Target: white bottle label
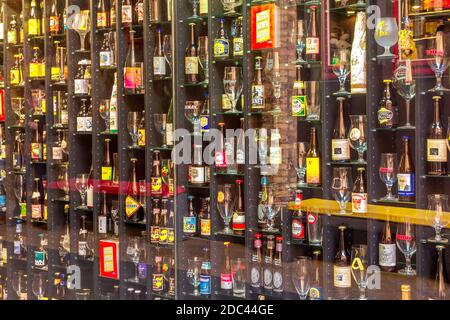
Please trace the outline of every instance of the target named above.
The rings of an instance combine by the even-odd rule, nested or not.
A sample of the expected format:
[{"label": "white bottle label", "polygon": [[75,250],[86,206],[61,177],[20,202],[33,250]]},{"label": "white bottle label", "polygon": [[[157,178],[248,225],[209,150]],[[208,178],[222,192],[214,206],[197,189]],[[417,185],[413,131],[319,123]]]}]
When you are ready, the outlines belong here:
[{"label": "white bottle label", "polygon": [[88,207],[93,207],[93,188],[94,187],[90,186],[87,191],[87,202],[86,202]]},{"label": "white bottle label", "polygon": [[171,123],[167,123],[166,126],[166,142],[168,146],[173,146],[173,124]]},{"label": "white bottle label", "polygon": [[351,286],[351,267],[349,266],[338,266],[334,265],[334,286],[338,288],[350,288]]},{"label": "white bottle label", "polygon": [[428,139],[427,142],[427,161],[432,162],[447,162],[447,155],[446,140],[444,139]]},{"label": "white bottle label", "polygon": [[62,160],[63,156],[62,148],[60,147],[53,147],[52,150],[52,156],[53,160]]},{"label": "white bottle label", "polygon": [[379,265],[385,267],[395,267],[396,265],[396,244],[384,244],[380,243],[379,246]]},{"label": "white bottle label", "polygon": [[154,75],[165,76],[166,74],[166,61],[164,57],[153,57],[153,71]]},{"label": "white bottle label", "polygon": [[368,205],[367,197],[367,193],[352,193],[352,212],[357,213],[367,213],[367,203]]},{"label": "white bottle label", "polygon": [[347,139],[333,139],[331,149],[332,147],[332,160],[336,161],[345,160],[349,160],[350,158],[350,147],[349,140]]},{"label": "white bottle label", "polygon": [[107,232],[107,217],[103,215],[98,217],[98,232],[101,234],[106,234]]},{"label": "white bottle label", "polygon": [[85,128],[85,117],[77,117],[77,131],[80,132],[86,131]]}]

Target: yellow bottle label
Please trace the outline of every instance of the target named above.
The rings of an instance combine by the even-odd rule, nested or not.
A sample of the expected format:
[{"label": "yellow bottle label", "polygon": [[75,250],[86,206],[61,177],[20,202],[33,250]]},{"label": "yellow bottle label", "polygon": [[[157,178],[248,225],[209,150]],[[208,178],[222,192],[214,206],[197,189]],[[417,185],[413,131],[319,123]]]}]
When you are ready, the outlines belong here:
[{"label": "yellow bottle label", "polygon": [[145,147],[146,143],[146,136],[145,129],[139,129],[138,132],[138,145],[144,147]]},{"label": "yellow bottle label", "polygon": [[39,19],[29,19],[28,22],[28,34],[31,36],[38,36],[41,34],[41,30],[40,21]]},{"label": "yellow bottle label", "polygon": [[44,220],[48,220],[48,206],[46,205],[44,205],[43,212],[43,218]]},{"label": "yellow bottle label", "polygon": [[185,74],[188,75],[196,75],[199,73],[198,62],[198,57],[185,57]]},{"label": "yellow bottle label", "polygon": [[166,243],[168,239],[168,232],[167,228],[160,228],[159,233],[159,242],[162,243]]},{"label": "yellow bottle label", "polygon": [[157,243],[159,241],[160,237],[160,230],[159,226],[151,226],[151,231],[150,229],[151,237],[151,242],[153,243]]},{"label": "yellow bottle label", "polygon": [[32,62],[29,66],[30,74],[30,78],[39,78],[41,75],[41,65],[40,63],[36,63]]},{"label": "yellow bottle label", "polygon": [[102,166],[101,171],[101,179],[104,181],[111,181],[112,179],[112,167],[106,167]]},{"label": "yellow bottle label", "polygon": [[44,113],[45,115],[46,111],[46,101],[44,98],[41,102],[41,107],[42,113]]},{"label": "yellow bottle label", "polygon": [[11,71],[10,69],[10,79],[11,85],[19,85],[20,83],[20,71],[16,69],[12,69]]},{"label": "yellow bottle label", "polygon": [[173,228],[169,228],[167,229],[168,235],[167,234],[168,241],[166,241],[170,244],[173,244],[175,241],[175,233]]},{"label": "yellow bottle label", "polygon": [[46,73],[46,66],[44,62],[43,62],[41,63],[40,64],[40,77],[45,77]]},{"label": "yellow bottle label", "polygon": [[200,0],[200,15],[204,15],[208,14],[208,0]]},{"label": "yellow bottle label", "polygon": [[51,67],[51,80],[54,81],[58,81],[60,78],[60,68],[58,67]]},{"label": "yellow bottle label", "polygon": [[291,97],[292,116],[305,117],[306,115],[307,103],[307,99],[305,95],[295,95]]},{"label": "yellow bottle label", "polygon": [[152,194],[157,194],[161,193],[162,189],[162,178],[160,177],[152,177],[151,180],[151,186]]},{"label": "yellow bottle label", "polygon": [[447,150],[446,139],[428,139],[427,142],[427,161],[432,162],[447,162]]},{"label": "yellow bottle label", "polygon": [[127,196],[125,200],[125,211],[127,218],[130,218],[140,209],[141,205],[138,201],[137,201],[131,196]]},{"label": "yellow bottle label", "polygon": [[17,44],[17,31],[13,30],[15,31],[8,31],[7,36],[7,40],[9,44]]},{"label": "yellow bottle label", "polygon": [[243,38],[234,38],[233,41],[233,52],[234,56],[243,56],[244,52],[244,43]]},{"label": "yellow bottle label", "polygon": [[204,236],[210,236],[211,234],[211,220],[209,219],[201,219],[201,235]]},{"label": "yellow bottle label", "polygon": [[306,161],[306,179],[308,184],[319,184],[320,182],[320,159],[318,158],[307,158]]}]

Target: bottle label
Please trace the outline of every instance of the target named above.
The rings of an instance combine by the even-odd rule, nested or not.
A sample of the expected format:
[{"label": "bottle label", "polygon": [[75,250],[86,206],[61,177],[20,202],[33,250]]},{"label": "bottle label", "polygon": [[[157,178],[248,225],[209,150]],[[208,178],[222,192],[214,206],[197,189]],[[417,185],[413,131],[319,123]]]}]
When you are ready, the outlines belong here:
[{"label": "bottle label", "polygon": [[100,67],[107,67],[112,66],[112,52],[110,51],[100,51],[99,56],[99,63]]},{"label": "bottle label", "polygon": [[31,159],[38,160],[42,158],[42,144],[40,143],[31,143]]},{"label": "bottle label", "polygon": [[271,165],[281,165],[282,163],[282,151],[281,147],[272,147],[271,145],[270,150],[270,152],[269,161]]},{"label": "bottle label", "polygon": [[34,263],[36,267],[41,267],[45,266],[45,252],[41,251],[35,251],[34,259]]},{"label": "bottle label", "polygon": [[5,207],[6,205],[6,195],[0,195],[0,207]]},{"label": "bottle label", "polygon": [[201,132],[203,133],[208,132],[210,128],[210,119],[209,115],[202,115],[200,116],[200,120]]},{"label": "bottle label", "polygon": [[385,267],[395,267],[396,265],[396,244],[387,244],[379,243],[379,265]]},{"label": "bottle label", "polygon": [[352,193],[352,212],[357,213],[367,213],[367,207],[368,203],[367,198],[367,193]]},{"label": "bottle label", "polygon": [[108,167],[102,166],[101,169],[101,179],[104,181],[112,181],[113,175],[113,169],[112,167]]},{"label": "bottle label", "polygon": [[136,8],[137,14],[138,22],[141,23],[144,21],[144,4],[142,3],[138,3],[137,6],[137,10]]},{"label": "bottle label", "polygon": [[309,291],[309,296],[310,300],[322,300],[323,294],[323,289],[319,287],[311,287]]},{"label": "bottle label", "polygon": [[187,217],[183,217],[183,232],[187,234],[195,234],[196,232],[196,217],[188,216]]},{"label": "bottle label", "polygon": [[387,107],[383,107],[378,110],[378,121],[380,125],[387,125],[392,124],[393,116],[394,116],[393,111],[386,108]]},{"label": "bottle label", "polygon": [[41,75],[41,63],[39,63],[31,62],[29,65],[29,72],[30,78],[39,78]]},{"label": "bottle label", "polygon": [[10,72],[11,81],[11,85],[19,85],[20,83],[20,70],[15,69],[11,69]]},{"label": "bottle label", "polygon": [[204,15],[208,14],[208,0],[200,0],[200,4],[199,9],[200,15]]},{"label": "bottle label", "polygon": [[215,155],[215,165],[218,167],[226,167],[226,163],[225,159],[224,152],[216,152]]},{"label": "bottle label", "polygon": [[269,268],[265,268],[264,271],[264,288],[268,289],[272,289],[273,288],[272,281],[272,270]]},{"label": "bottle label", "polygon": [[338,266],[334,265],[334,286],[340,288],[350,288],[351,286],[351,267],[349,266]]},{"label": "bottle label", "polygon": [[161,76],[165,76],[166,74],[166,62],[165,57],[153,57],[153,71],[154,75]]},{"label": "bottle label", "polygon": [[332,161],[349,160],[350,158],[350,144],[348,139],[332,139]]},{"label": "bottle label", "polygon": [[141,204],[137,201],[131,196],[127,196],[125,200],[125,210],[126,216],[127,218],[131,218],[141,207]]},{"label": "bottle label", "polygon": [[83,257],[87,256],[87,242],[85,241],[79,241],[78,244],[78,255]]},{"label": "bottle label", "polygon": [[146,143],[146,136],[145,129],[139,129],[138,132],[138,146],[145,147]]},{"label": "bottle label", "polygon": [[220,277],[221,281],[221,289],[224,290],[231,290],[232,288],[232,275],[227,273],[228,274],[221,273]]},{"label": "bottle label", "polygon": [[92,131],[92,117],[84,117],[84,127],[85,131],[90,132]]},{"label": "bottle label", "polygon": [[185,57],[185,74],[188,75],[196,75],[199,73],[198,62],[198,57]]},{"label": "bottle label", "polygon": [[189,169],[189,182],[193,184],[201,184],[205,183],[205,174],[204,167],[190,166]]},{"label": "bottle label", "polygon": [[427,139],[427,161],[430,162],[447,162],[447,149],[446,140],[444,139]]},{"label": "bottle label", "polygon": [[403,174],[399,173],[398,175],[397,173],[398,187],[398,195],[401,196],[415,196],[415,175],[413,174]]},{"label": "bottle label", "polygon": [[306,54],[320,54],[320,41],[318,37],[307,37],[306,40]]},{"label": "bottle label", "polygon": [[50,16],[49,21],[49,30],[51,33],[55,33],[59,32],[60,28],[60,21],[59,16]]},{"label": "bottle label", "polygon": [[38,204],[32,204],[31,207],[31,213],[32,219],[41,219],[42,217],[42,205]]},{"label": "bottle label", "polygon": [[26,218],[27,214],[27,204],[23,202],[21,202],[20,205],[20,217],[22,218]]},{"label": "bottle label", "polygon": [[245,212],[241,212],[235,211],[233,215],[232,228],[235,231],[245,231]]},{"label": "bottle label", "polygon": [[214,57],[221,58],[225,58],[229,56],[229,41],[226,39],[215,39],[214,42]]},{"label": "bottle label", "polygon": [[159,226],[151,226],[151,242],[153,243],[157,243],[159,242],[160,234],[160,230]]},{"label": "bottle label", "polygon": [[200,294],[204,295],[208,295],[211,294],[211,276],[209,275],[201,274],[200,277],[200,284],[199,286]]},{"label": "bottle label", "polygon": [[68,111],[66,110],[61,110],[61,125],[67,125],[68,123]]},{"label": "bottle label", "polygon": [[132,22],[132,5],[122,5],[122,23],[125,24],[131,24]]},{"label": "bottle label", "polygon": [[103,215],[100,215],[98,218],[98,232],[101,234],[106,234],[107,232],[107,217]]},{"label": "bottle label", "polygon": [[17,240],[15,240],[14,243],[14,250],[13,250],[15,255],[19,255],[21,254],[21,250],[22,246],[21,245],[21,241]]},{"label": "bottle label", "polygon": [[152,290],[155,292],[159,292],[163,291],[164,287],[163,289],[164,278],[163,274],[158,274],[154,273],[152,279]]},{"label": "bottle label", "polygon": [[162,178],[160,177],[152,177],[151,180],[151,194],[154,196],[161,195],[162,191]]},{"label": "bottle label", "polygon": [[222,108],[224,110],[230,110],[232,107],[232,103],[230,99],[229,95],[225,94],[222,94],[222,100],[221,98]]},{"label": "bottle label", "polygon": [[58,67],[51,67],[51,80],[54,81],[58,81],[60,78],[60,68]]},{"label": "bottle label", "polygon": [[304,95],[295,95],[291,97],[292,116],[304,117],[306,116],[307,100],[306,96]]},{"label": "bottle label", "polygon": [[204,236],[210,236],[211,234],[211,220],[209,219],[201,219],[201,235]]},{"label": "bottle label", "polygon": [[85,79],[75,79],[74,82],[74,93],[77,94],[88,94],[89,92],[89,81]]},{"label": "bottle label", "polygon": [[259,265],[255,265],[257,266],[253,266],[251,270],[251,286],[254,288],[260,288],[261,286],[261,280],[260,273],[261,273]]},{"label": "bottle label", "polygon": [[318,158],[307,158],[306,161],[306,179],[308,184],[319,184],[320,182],[320,159]]},{"label": "bottle label", "polygon": [[244,42],[242,37],[235,37],[233,40],[233,52],[234,56],[243,56],[244,52]]},{"label": "bottle label", "polygon": [[7,40],[9,44],[17,44],[17,32],[15,31],[8,31],[7,36]]},{"label": "bottle label", "polygon": [[265,104],[265,90],[264,85],[259,85],[255,84],[253,85],[252,86],[252,108],[255,109],[263,109]]},{"label": "bottle label", "polygon": [[294,217],[296,218],[292,218],[292,238],[294,239],[298,239],[302,240],[305,239],[305,228],[303,222],[300,217]]},{"label": "bottle label", "polygon": [[107,26],[107,12],[97,12],[97,27],[100,28],[106,28]]},{"label": "bottle label", "polygon": [[174,244],[175,240],[175,233],[173,228],[167,228],[167,236],[168,240],[167,243],[170,244]]},{"label": "bottle label", "polygon": [[173,123],[167,123],[166,126],[166,142],[168,146],[173,146]]},{"label": "bottle label", "polygon": [[77,131],[80,132],[86,131],[85,126],[85,117],[77,117]]},{"label": "bottle label", "polygon": [[281,272],[281,271],[278,270],[273,273],[273,291],[276,292],[283,292],[283,276]]},{"label": "bottle label", "polygon": [[142,85],[142,69],[139,67],[126,67],[124,71],[124,88],[127,89],[133,89],[140,88]]},{"label": "bottle label", "polygon": [[28,35],[32,36],[36,36],[40,35],[41,29],[40,25],[40,21],[39,19],[29,18],[28,21]]},{"label": "bottle label", "polygon": [[160,244],[164,244],[168,243],[168,229],[166,228],[161,227],[159,230],[159,242]]},{"label": "bottle label", "polygon": [[62,160],[63,156],[63,152],[61,147],[53,147],[52,150],[52,156],[53,160]]},{"label": "bottle label", "polygon": [[243,164],[241,165],[245,164],[245,151],[244,149],[240,147],[237,151],[236,154],[236,162],[238,165]]},{"label": "bottle label", "polygon": [[109,128],[110,132],[118,132],[118,120],[117,109],[117,105],[113,103],[111,103],[109,113],[110,111],[109,118]]},{"label": "bottle label", "polygon": [[173,196],[175,191],[174,179],[173,178],[169,178],[169,196]]}]

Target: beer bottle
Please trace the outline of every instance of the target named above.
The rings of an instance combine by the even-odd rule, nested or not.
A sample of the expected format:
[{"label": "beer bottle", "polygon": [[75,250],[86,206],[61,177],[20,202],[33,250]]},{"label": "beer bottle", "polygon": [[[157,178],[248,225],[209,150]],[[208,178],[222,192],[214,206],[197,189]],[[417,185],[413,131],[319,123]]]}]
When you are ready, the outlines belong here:
[{"label": "beer bottle", "polygon": [[303,214],[301,208],[301,203],[303,199],[303,195],[302,190],[298,189],[297,189],[295,193],[294,206],[295,206],[292,217],[292,239],[299,240],[305,240],[305,223]]},{"label": "beer bottle", "polygon": [[377,114],[379,127],[384,128],[390,128],[394,127],[397,123],[397,110],[391,95],[390,86],[393,80],[388,79],[383,81],[385,87],[383,97],[379,105],[379,108]]},{"label": "beer bottle", "polygon": [[156,293],[161,293],[164,289],[164,276],[162,264],[162,257],[158,252],[155,257],[155,264],[153,269],[152,278],[152,291]]},{"label": "beer bottle", "polygon": [[144,21],[144,15],[145,17],[144,10],[144,1],[142,0],[136,0],[135,5],[134,11],[135,19],[135,23],[142,26]]},{"label": "beer bottle", "polygon": [[112,181],[112,174],[113,170],[111,158],[110,153],[110,145],[111,139],[107,138],[106,140],[105,138],[105,151],[102,165],[101,170],[101,179],[104,181]]},{"label": "beer bottle", "polygon": [[98,233],[101,235],[106,235],[108,232],[108,210],[106,197],[107,193],[104,189],[102,192],[102,204],[100,212],[97,219],[98,221]]},{"label": "beer bottle", "polygon": [[313,257],[312,261],[314,270],[314,274],[309,292],[309,299],[312,300],[322,300],[323,298],[323,289],[321,283],[321,270],[320,266],[321,262],[319,257],[322,251],[318,250],[314,250],[313,253]]},{"label": "beer bottle", "polygon": [[169,280],[168,283],[169,281],[168,295],[174,297],[175,295],[175,260],[172,256],[172,258],[170,258],[169,277],[168,275]]},{"label": "beer bottle", "polygon": [[252,256],[251,279],[251,284],[252,290],[256,292],[260,292],[262,281],[262,271],[263,273],[262,266],[262,233],[254,233],[253,252]]},{"label": "beer bottle", "polygon": [[252,85],[252,100],[251,109],[254,111],[260,111],[265,109],[265,90],[262,75],[262,57],[259,56],[255,58],[255,72],[254,79]]},{"label": "beer bottle", "polygon": [[141,211],[143,210],[141,205],[139,201],[139,193],[140,195],[139,188],[137,178],[136,169],[136,165],[137,159],[135,158],[130,159],[131,163],[131,176],[128,185],[127,192],[125,200],[125,208],[126,220],[131,221],[137,222],[140,216]]},{"label": "beer bottle", "polygon": [[169,212],[169,216],[167,226],[167,241],[169,245],[173,245],[175,241],[175,236],[174,227],[175,223],[174,218],[174,201],[173,199],[169,199],[168,208]]},{"label": "beer bottle", "polygon": [[227,33],[226,33],[224,25],[225,20],[224,19],[220,19],[220,25],[217,36],[214,40],[214,57],[217,58],[228,58],[230,55],[230,45]]},{"label": "beer bottle", "polygon": [[302,79],[301,74],[302,67],[298,64],[296,67],[296,79],[294,82],[292,91],[291,102],[291,106],[292,116],[304,118],[306,117],[307,103],[307,99],[305,91],[305,83]]},{"label": "beer bottle", "polygon": [[397,177],[398,183],[398,191],[399,201],[404,201],[415,202],[415,172],[413,163],[412,158],[410,155],[410,138],[406,136],[402,138],[403,144],[403,149],[399,165]]},{"label": "beer bottle", "polygon": [[225,123],[221,122],[218,125],[221,135],[218,142],[216,146],[215,159],[215,164],[217,173],[218,172],[224,172],[226,171],[227,163],[226,159],[225,140]]},{"label": "beer bottle", "polygon": [[24,166],[23,151],[23,146],[20,131],[16,131],[15,136],[13,152],[13,169],[17,171],[21,171],[22,170]]},{"label": "beer bottle", "polygon": [[236,23],[236,34],[233,38],[233,53],[234,57],[243,56],[244,54],[244,45],[243,24],[243,17],[238,17]]},{"label": "beer bottle", "polygon": [[321,179],[320,172],[321,174],[320,154],[318,148],[317,128],[313,127],[312,126],[310,136],[310,145],[306,155],[306,179],[307,184],[311,185],[316,186],[320,185]]},{"label": "beer bottle", "polygon": [[236,206],[233,216],[232,228],[234,233],[237,234],[243,235],[245,232],[245,216],[244,199],[243,190],[242,186],[243,180],[236,180],[237,199]]},{"label": "beer bottle", "polygon": [[368,200],[367,189],[364,177],[365,168],[358,168],[357,171],[358,173],[357,178],[354,184],[352,194],[352,213],[367,213],[367,208]]},{"label": "beer bottle", "polygon": [[122,26],[125,27],[130,27],[133,23],[133,8],[131,0],[122,0]]},{"label": "beer bottle", "polygon": [[31,144],[31,157],[32,161],[42,161],[43,157],[43,149],[42,140],[39,129],[39,120],[35,118],[34,123],[34,127],[35,125],[34,131],[33,140]]},{"label": "beer bottle", "polygon": [[265,257],[264,262],[263,279],[264,287],[264,291],[269,294],[272,292],[273,288],[273,260],[274,240],[274,236],[272,235],[268,235],[267,238]]},{"label": "beer bottle", "polygon": [[317,6],[311,6],[310,8],[309,23],[309,27],[307,32],[306,43],[306,59],[309,61],[320,61],[320,39],[318,26],[317,13]]},{"label": "beer bottle", "polygon": [[190,195],[188,197],[188,215],[183,217],[183,231],[186,236],[188,236],[195,235],[197,231],[197,218],[194,211],[193,202],[194,196]]},{"label": "beer bottle", "polygon": [[347,228],[344,226],[339,226],[338,228],[340,232],[339,248],[334,260],[333,270],[334,276],[334,287],[336,288],[336,292],[337,298],[344,299],[348,298],[349,292],[349,288],[351,288],[351,284],[352,278],[351,272],[350,257],[346,249],[345,244],[344,233]]},{"label": "beer bottle", "polygon": [[31,36],[40,36],[42,31],[41,24],[41,12],[40,8],[37,4],[37,0],[32,0],[31,2],[31,6],[30,13],[28,19],[28,35]]},{"label": "beer bottle", "polygon": [[168,227],[167,229],[168,223],[168,219],[167,215],[168,211],[168,202],[169,200],[165,198],[164,197],[161,201],[160,221],[159,228],[159,244],[163,245],[168,243]]},{"label": "beer bottle", "polygon": [[262,176],[261,179],[261,189],[259,197],[258,212],[258,228],[263,229],[266,227],[264,208],[267,204],[269,204],[272,199],[271,197],[272,197],[271,193],[269,189],[269,178],[266,176]]},{"label": "beer bottle", "polygon": [[18,34],[19,34],[18,29],[18,25],[16,15],[11,15],[11,20],[10,20],[8,29],[7,34],[7,43],[11,45],[15,45],[19,43]]},{"label": "beer bottle", "polygon": [[203,259],[200,272],[200,295],[208,299],[211,295],[211,269],[210,252],[208,247],[204,247],[203,250]]},{"label": "beer bottle", "polygon": [[61,17],[59,12],[58,11],[58,1],[56,0],[52,0],[52,2],[49,17],[49,28],[50,34],[55,35],[59,34],[61,31]]},{"label": "beer bottle", "polygon": [[168,195],[169,197],[173,197],[175,192],[174,175],[174,164],[172,160],[170,160],[168,161],[169,173],[169,190]]},{"label": "beer bottle", "polygon": [[195,23],[191,23],[189,24],[191,31],[191,37],[190,42],[186,50],[185,57],[185,80],[186,84],[195,84],[199,82],[199,62],[197,46],[195,36]]},{"label": "beer bottle", "polygon": [[194,145],[193,148],[193,161],[191,165],[189,167],[189,182],[190,184],[199,185],[204,185],[205,183],[205,167],[203,164],[203,160],[202,145]]},{"label": "beer bottle", "polygon": [[79,231],[78,244],[78,254],[79,258],[83,259],[87,259],[88,257],[88,247],[87,236],[88,232],[86,228],[86,216],[82,214],[81,219],[81,226]]},{"label": "beer bottle", "polygon": [[230,242],[224,242],[224,259],[222,265],[220,277],[221,281],[221,293],[227,295],[231,295],[232,291],[232,276],[231,271],[230,250]]},{"label": "beer bottle", "polygon": [[445,175],[447,171],[447,155],[445,131],[443,126],[440,120],[440,100],[443,98],[439,96],[433,96],[434,104],[434,117],[433,122],[431,125],[427,141],[427,150],[428,172],[429,175]]},{"label": "beer bottle", "polygon": [[283,282],[283,272],[282,259],[283,241],[283,237],[281,236],[277,236],[275,240],[276,241],[275,250],[275,256],[273,260],[273,291],[278,294],[282,293],[284,289],[283,288],[284,283]]},{"label": "beer bottle", "polygon": [[210,199],[208,196],[207,198],[203,198],[202,201],[201,220],[200,224],[201,236],[210,237],[211,235],[211,225],[210,204]]},{"label": "beer bottle", "polygon": [[97,28],[101,29],[102,28],[108,28],[110,25],[109,13],[110,14],[109,10],[107,10],[106,5],[106,0],[100,0],[98,1],[97,10]]},{"label": "beer bottle", "polygon": [[386,272],[394,272],[396,265],[396,244],[392,237],[390,222],[386,221],[384,225],[381,237],[381,241],[379,244],[379,264],[381,269]]},{"label": "beer bottle", "polygon": [[166,59],[164,55],[163,49],[162,38],[162,32],[161,28],[157,28],[156,43],[154,51],[153,60],[153,78],[156,79],[162,79],[167,76],[166,65]]},{"label": "beer bottle", "polygon": [[350,145],[349,140],[346,136],[346,131],[344,119],[344,104],[345,98],[339,96],[337,99],[339,103],[339,110],[338,117],[336,121],[333,133],[331,145],[331,155],[332,161],[346,161],[350,160]]},{"label": "beer bottle", "polygon": [[160,235],[160,218],[161,214],[160,199],[154,198],[156,199],[152,199],[152,219],[150,228],[151,236],[151,243],[155,244],[159,243]]},{"label": "beer bottle", "polygon": [[160,151],[156,150],[153,153],[152,171],[151,182],[151,194],[153,197],[157,197],[162,195],[162,185],[161,166],[160,155]]},{"label": "beer bottle", "polygon": [[42,208],[43,203],[43,199],[41,193],[39,189],[39,185],[40,179],[35,177],[34,181],[34,185],[33,192],[31,198],[31,218],[37,220],[42,220],[43,218],[43,206]]}]

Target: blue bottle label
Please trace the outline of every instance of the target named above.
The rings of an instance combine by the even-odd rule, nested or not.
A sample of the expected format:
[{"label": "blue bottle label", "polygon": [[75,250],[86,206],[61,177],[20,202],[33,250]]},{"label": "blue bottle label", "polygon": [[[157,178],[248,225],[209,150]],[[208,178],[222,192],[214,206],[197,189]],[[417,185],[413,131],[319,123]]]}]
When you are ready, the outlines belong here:
[{"label": "blue bottle label", "polygon": [[204,295],[208,295],[211,294],[211,276],[207,275],[200,275],[200,284],[199,288],[200,290],[200,294]]},{"label": "blue bottle label", "polygon": [[2,207],[6,206],[6,196],[4,195],[0,195],[0,207]]},{"label": "blue bottle label", "polygon": [[415,178],[414,174],[403,174],[399,173],[398,175],[397,173],[398,183],[398,192],[399,196],[415,196]]}]

